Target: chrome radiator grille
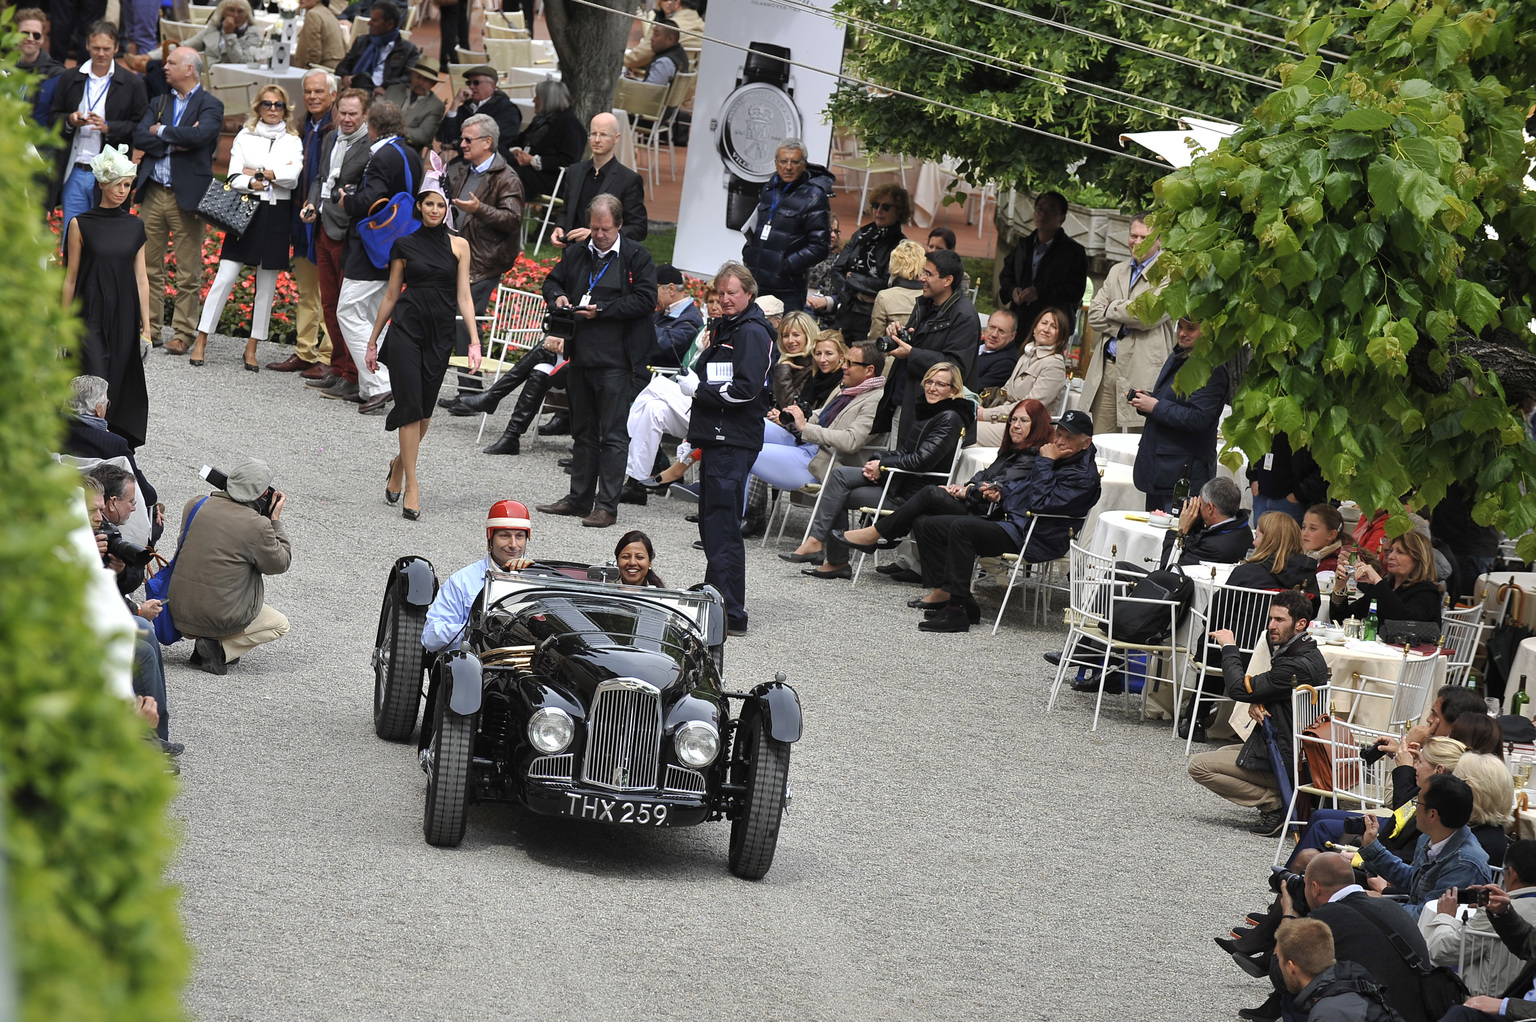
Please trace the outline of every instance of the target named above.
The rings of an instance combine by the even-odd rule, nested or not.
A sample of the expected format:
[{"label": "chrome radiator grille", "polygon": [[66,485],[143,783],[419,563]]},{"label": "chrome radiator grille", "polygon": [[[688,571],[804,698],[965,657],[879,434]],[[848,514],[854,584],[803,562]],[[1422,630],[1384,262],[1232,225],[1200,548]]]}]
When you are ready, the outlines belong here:
[{"label": "chrome radiator grille", "polygon": [[531,779],[558,781],[570,784],[575,757],[570,753],[557,755],[538,757],[531,761],[527,776]]},{"label": "chrome radiator grille", "polygon": [[704,794],[706,787],[703,775],[697,771],[669,764],[667,770],[665,787],[666,791],[700,795]]},{"label": "chrome radiator grille", "polygon": [[614,679],[599,684],[589,711],[583,773],[586,784],[615,791],[651,790],[656,789],[662,726],[659,690],[650,684],[633,679]]}]

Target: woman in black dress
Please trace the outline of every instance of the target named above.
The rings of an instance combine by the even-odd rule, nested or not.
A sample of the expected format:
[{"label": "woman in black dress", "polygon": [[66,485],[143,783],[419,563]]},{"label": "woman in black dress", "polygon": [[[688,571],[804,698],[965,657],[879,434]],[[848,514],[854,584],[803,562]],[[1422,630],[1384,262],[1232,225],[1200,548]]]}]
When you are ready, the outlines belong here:
[{"label": "woman in black dress", "polygon": [[128,158],[126,146],[116,149],[107,146],[90,164],[102,191],[100,203],[69,221],[65,246],[67,262],[62,298],[66,309],[79,297],[84,328],[80,340],[80,374],[101,377],[108,381],[108,426],[136,448],[144,444],[149,410],[140,343],[148,343],[149,290],[144,251],[146,234],[143,222],[129,211],[129,199],[137,168]]},{"label": "woman in black dress", "polygon": [[[404,493],[403,516],[414,521],[420,518],[419,482],[416,469],[420,443],[426,432],[456,341],[455,307],[469,329],[468,368],[473,373],[481,362],[478,332],[469,284],[470,252],[467,240],[450,234],[445,220],[449,205],[441,184],[442,163],[435,153],[427,154],[432,167],[416,199],[421,228],[395,242],[391,252],[390,277],[365,355],[370,372],[382,361],[390,367],[394,402],[385,424],[386,430],[398,430],[399,454],[391,462],[385,488],[387,501],[393,505]],[[382,352],[377,344],[388,323],[389,328]]]}]

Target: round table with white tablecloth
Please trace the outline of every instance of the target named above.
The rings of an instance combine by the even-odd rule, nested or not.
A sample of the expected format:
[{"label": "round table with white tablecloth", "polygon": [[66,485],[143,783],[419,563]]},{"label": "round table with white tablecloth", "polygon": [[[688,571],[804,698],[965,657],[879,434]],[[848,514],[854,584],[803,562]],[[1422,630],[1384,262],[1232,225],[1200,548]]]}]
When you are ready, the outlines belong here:
[{"label": "round table with white tablecloth", "polygon": [[[1393,680],[1399,677],[1404,661],[1403,648],[1378,642],[1352,639],[1340,644],[1320,644],[1320,651],[1329,668],[1330,683],[1390,695]],[[1340,695],[1334,699],[1336,714],[1352,723],[1378,730],[1385,730],[1389,727],[1390,699],[1367,699],[1353,717],[1347,717],[1351,708],[1347,699]],[[1406,708],[1406,716],[1421,722],[1433,702],[1435,692],[1445,684],[1448,656],[1431,653],[1435,663],[1432,679],[1419,706]],[[1247,674],[1259,674],[1269,669],[1270,653],[1267,644],[1261,644],[1252,657]],[[1353,677],[1357,674],[1363,677],[1389,679],[1387,684],[1375,681],[1354,682]],[[1409,654],[1409,660],[1423,660],[1423,655]]]},{"label": "round table with white tablecloth", "polygon": [[[1512,712],[1512,701],[1519,688],[1520,680],[1523,676],[1529,678],[1536,675],[1536,637],[1524,639],[1518,646],[1512,663],[1504,701],[1504,713]],[[1528,682],[1527,694],[1536,700],[1536,687],[1531,687]]]},{"label": "round table with white tablecloth", "polygon": [[1100,466],[1111,463],[1134,465],[1141,438],[1140,433],[1128,433],[1111,432],[1094,434],[1094,444],[1096,451],[1096,458]]},{"label": "round table with white tablecloth", "polygon": [[1160,565],[1168,528],[1151,524],[1145,512],[1125,510],[1108,510],[1101,514],[1090,534],[1085,526],[1089,550],[1098,555],[1108,557],[1115,561],[1124,561],[1151,571]]}]

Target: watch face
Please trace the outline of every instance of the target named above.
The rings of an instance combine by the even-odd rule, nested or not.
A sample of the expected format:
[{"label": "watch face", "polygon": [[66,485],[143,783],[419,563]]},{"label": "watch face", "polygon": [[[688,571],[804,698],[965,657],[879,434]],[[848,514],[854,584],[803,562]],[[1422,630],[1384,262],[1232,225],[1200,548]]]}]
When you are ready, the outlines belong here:
[{"label": "watch face", "polygon": [[723,158],[737,176],[753,181],[766,182],[775,172],[774,161],[779,143],[783,138],[800,135],[800,115],[790,98],[778,87],[765,83],[750,83],[736,90],[728,99],[720,117],[719,147]]}]

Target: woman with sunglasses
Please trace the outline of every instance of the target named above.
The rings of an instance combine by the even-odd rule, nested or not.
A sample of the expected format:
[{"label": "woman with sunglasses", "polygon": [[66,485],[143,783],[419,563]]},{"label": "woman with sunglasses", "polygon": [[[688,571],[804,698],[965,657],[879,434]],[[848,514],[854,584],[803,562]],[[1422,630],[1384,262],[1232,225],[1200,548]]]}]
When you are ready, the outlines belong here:
[{"label": "woman with sunglasses", "polygon": [[821,315],[831,313],[845,338],[860,339],[868,337],[876,295],[887,286],[890,254],[904,238],[903,227],[911,218],[911,203],[907,191],[898,185],[886,184],[875,189],[871,195],[869,209],[873,219],[853,233],[833,267],[832,276],[837,291],[829,296],[812,296],[807,303]]},{"label": "woman with sunglasses", "polygon": [[207,296],[189,361],[192,366],[203,366],[208,335],[216,332],[226,303],[245,266],[256,266],[256,285],[248,338],[244,354],[244,368],[251,372],[260,371],[256,356],[257,341],[267,340],[278,275],[290,266],[292,197],[303,163],[302,141],[289,120],[289,102],[285,89],[271,84],[259,90],[245,125],[235,138],[229,156],[229,183],[234,190],[257,197],[257,211],[241,237],[226,233],[216,276]]}]

